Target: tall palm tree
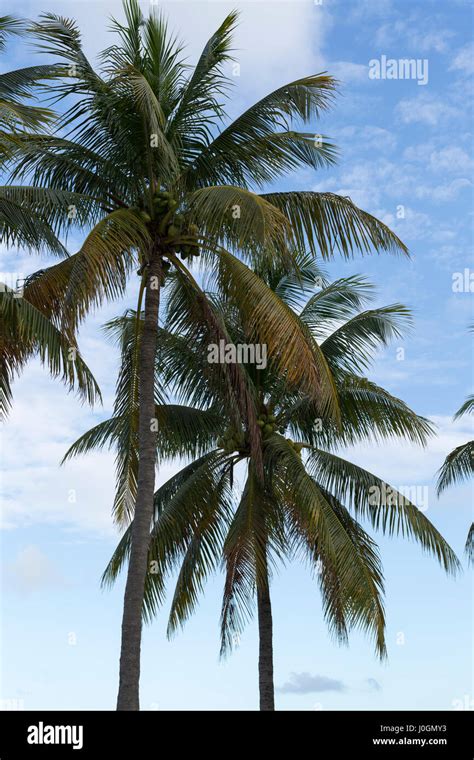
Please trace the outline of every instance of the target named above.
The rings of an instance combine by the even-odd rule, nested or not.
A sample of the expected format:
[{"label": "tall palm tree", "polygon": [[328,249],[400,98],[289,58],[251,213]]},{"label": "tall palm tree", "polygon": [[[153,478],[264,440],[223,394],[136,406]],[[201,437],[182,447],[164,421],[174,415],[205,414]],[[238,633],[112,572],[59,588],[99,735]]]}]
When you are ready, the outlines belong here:
[{"label": "tall palm tree", "polygon": [[[438,496],[449,487],[470,477],[474,474],[474,439],[453,449],[447,456],[438,474],[437,489]],[[474,563],[474,523],[472,523],[469,530],[465,546],[465,550],[469,563]],[[474,413],[474,395],[470,395],[455,414],[453,419],[456,420],[465,414],[470,414]]]},{"label": "tall palm tree", "polygon": [[[338,639],[345,642],[349,629],[357,625],[374,635],[378,655],[385,655],[382,571],[376,545],[358,521],[362,518],[391,535],[397,532],[411,537],[436,556],[447,571],[455,571],[458,562],[444,539],[416,506],[377,477],[335,454],[338,448],[361,441],[400,437],[423,444],[432,430],[430,424],[389,393],[361,376],[375,348],[397,335],[408,318],[407,310],[399,305],[360,311],[371,290],[365,279],[352,276],[327,285],[309,299],[297,317],[302,328],[320,340],[321,349],[337,381],[341,411],[341,428],[323,412],[319,402],[289,383],[273,361],[266,370],[244,365],[249,384],[255,389],[262,435],[263,480],[257,478],[249,444],[248,423],[236,427],[225,385],[216,370],[205,366],[206,331],[199,338],[186,314],[194,308],[180,281],[170,284],[168,326],[176,325],[176,311],[182,315],[178,333],[160,329],[158,370],[182,400],[191,401],[195,406],[159,406],[165,434],[158,451],[162,457],[182,454],[196,458],[156,491],[143,612],[150,620],[163,601],[167,576],[172,570],[180,570],[168,621],[170,634],[190,616],[207,577],[223,559],[226,575],[221,623],[222,655],[229,651],[257,602],[259,628],[259,677],[261,710],[274,710],[272,614],[270,592],[271,572],[276,560],[303,555],[317,572],[327,621]],[[114,445],[122,459],[124,451],[120,432],[125,409],[131,410],[118,388],[115,416],[82,436],[70,449],[65,458],[105,445]],[[306,283],[322,274],[308,261],[301,263],[296,278],[275,270],[262,274],[291,310],[301,298],[301,271]],[[244,327],[233,305],[209,294],[209,299],[222,318],[234,343],[249,343]],[[104,582],[113,582],[130,555],[131,529],[127,529],[104,575]],[[129,314],[111,324],[130,351],[132,318]],[[246,463],[246,477],[236,507],[232,499],[234,467]],[[130,378],[130,366],[123,353],[121,376]]]},{"label": "tall palm tree", "polygon": [[[138,709],[142,607],[154,489],[157,432],[154,427],[154,370],[161,285],[172,267],[179,272],[193,293],[196,309],[212,318],[197,284],[186,264],[198,258],[201,264],[216,271],[228,295],[233,297],[258,340],[280,347],[276,360],[292,381],[304,382],[320,395],[331,414],[337,417],[337,398],[321,352],[304,344],[295,321],[247,265],[265,259],[293,264],[293,249],[307,244],[313,256],[351,255],[356,251],[406,252],[405,246],[383,223],[355,206],[350,199],[327,193],[298,192],[262,193],[263,186],[300,167],[318,168],[335,162],[335,146],[298,129],[332,105],[336,82],[326,74],[311,75],[278,88],[224,127],[220,128],[231,81],[224,71],[229,60],[236,13],[230,13],[206,45],[193,71],[182,60],[182,45],[169,34],[163,17],[155,12],[145,19],[136,0],[124,2],[125,23],[112,22],[119,39],[101,54],[102,69],[96,72],[82,51],[80,31],[72,20],[47,13],[32,28],[43,50],[61,60],[63,77],[47,86],[58,101],[73,96],[54,133],[15,142],[12,179],[32,181],[33,187],[13,185],[1,191],[4,197],[37,214],[59,235],[72,227],[92,227],[80,251],[44,271],[30,286],[30,299],[60,324],[73,330],[92,307],[124,293],[130,273],[138,268],[145,311],[139,358],[138,476],[122,627],[118,709]],[[262,477],[260,430],[239,366],[229,366],[227,373],[234,390],[239,415],[249,421],[252,452],[258,477]],[[213,321],[214,339],[222,337],[220,323]],[[68,219],[67,208],[75,208],[76,218]]]}]

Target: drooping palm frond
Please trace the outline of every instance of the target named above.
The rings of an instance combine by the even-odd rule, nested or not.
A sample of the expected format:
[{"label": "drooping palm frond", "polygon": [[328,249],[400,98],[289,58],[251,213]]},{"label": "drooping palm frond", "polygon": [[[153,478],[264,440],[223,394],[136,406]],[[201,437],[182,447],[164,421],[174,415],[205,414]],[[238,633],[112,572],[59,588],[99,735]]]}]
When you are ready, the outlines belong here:
[{"label": "drooping palm frond", "polygon": [[281,212],[258,195],[240,187],[219,185],[207,187],[189,194],[188,199],[190,217],[201,229],[203,247],[224,246],[246,257],[257,258],[257,253],[261,259],[271,251],[287,250],[285,242],[290,232],[290,223]]},{"label": "drooping palm frond", "polygon": [[286,393],[280,417],[281,423],[287,426],[295,440],[303,440],[313,445],[334,450],[366,441],[374,443],[381,443],[387,440],[404,439],[418,445],[425,446],[429,437],[433,435],[435,429],[432,423],[414,412],[401,400],[368,379],[345,371],[336,378],[341,419],[340,425],[336,426],[322,417],[319,409],[306,397],[299,394]]},{"label": "drooping palm frond", "polygon": [[236,510],[222,549],[225,578],[221,614],[221,657],[226,656],[233,648],[236,640],[244,630],[245,624],[253,617],[255,586],[256,588],[256,559],[262,560],[262,551],[255,551],[258,543],[262,546],[262,541],[258,542],[258,537],[262,538],[262,530],[264,530],[264,522],[255,497],[257,492],[261,496],[258,480],[250,469],[241,497],[240,502]]},{"label": "drooping palm frond", "polygon": [[380,347],[384,347],[394,338],[400,338],[411,323],[411,315],[409,310],[400,303],[360,312],[337,328],[322,342],[321,347],[329,366],[333,369],[345,369],[351,372],[361,372],[367,369],[371,362],[375,351]]},{"label": "drooping palm frond", "polygon": [[[170,635],[183,614],[185,619],[191,611],[206,576],[214,570],[219,551],[216,552],[217,542],[222,541],[222,522],[228,520],[229,498],[227,469],[229,458],[216,451],[211,451],[180,470],[156,491],[154,503],[154,522],[151,534],[148,558],[149,564],[145,589],[143,613],[145,620],[151,620],[164,600],[166,578],[183,559],[187,559],[188,573],[195,578],[191,594],[185,584],[179,584],[173,602],[175,612],[169,631]],[[110,585],[115,581],[126,562],[130,550],[131,530],[130,526],[125,532],[102,577],[102,585]],[[214,552],[212,557],[211,546]]]},{"label": "drooping palm frond", "polygon": [[39,272],[25,287],[29,300],[34,304],[41,304],[48,314],[72,328],[76,327],[84,318],[91,307],[99,305],[106,299],[116,299],[124,293],[127,282],[127,276],[140,258],[145,257],[149,246],[149,237],[146,227],[137,215],[126,209],[121,209],[108,215],[95,226],[86,238],[80,250],[59,263]]},{"label": "drooping palm frond", "polygon": [[11,385],[14,376],[22,370],[27,360],[34,356],[38,356],[42,364],[46,366],[53,377],[60,377],[70,389],[76,389],[82,399],[91,404],[101,399],[100,390],[91,372],[79,353],[77,346],[70,336],[62,332],[35,306],[19,293],[0,283],[0,312],[2,327],[0,334],[0,361],[1,393],[0,416],[4,418],[11,403],[12,396]]},{"label": "drooping palm frond", "polygon": [[282,498],[287,504],[291,517],[293,542],[304,547],[312,562],[320,571],[318,575],[323,598],[325,616],[330,628],[338,640],[346,642],[348,630],[357,626],[374,636],[376,649],[380,657],[385,657],[385,620],[382,600],[383,588],[383,579],[379,556],[373,542],[362,529],[350,516],[347,510],[330,489],[325,489],[316,479],[311,477],[300,458],[282,436],[274,435],[268,442],[267,454],[273,477],[278,478]]},{"label": "drooping palm frond", "polygon": [[469,441],[457,447],[447,456],[438,474],[437,489],[437,494],[441,493],[450,486],[458,483],[472,476],[474,472],[474,441]]},{"label": "drooping palm frond", "polygon": [[468,562],[471,564],[474,564],[474,523],[472,523],[470,527],[466,541],[465,548],[465,552],[468,558]]},{"label": "drooping palm frond", "polygon": [[389,535],[400,535],[418,542],[424,550],[437,558],[445,571],[453,574],[459,569],[459,563],[455,554],[442,536],[420,509],[405,496],[381,479],[364,469],[331,453],[310,446],[308,450],[308,468],[316,481],[340,500],[352,507],[356,516],[368,519],[373,527]]},{"label": "drooping palm frond", "polygon": [[[0,187],[0,213],[2,237],[8,244],[13,245],[20,235],[24,238],[23,244],[27,243],[26,234],[30,234],[31,240],[28,247],[40,247],[46,244],[50,252],[58,252],[62,255],[67,254],[64,246],[53,237],[67,232],[73,219],[75,226],[82,228],[91,223],[97,222],[103,214],[94,198],[89,198],[84,194],[50,188],[41,188],[30,186],[9,185]],[[27,224],[28,217],[31,217],[31,225]]]},{"label": "drooping palm frond", "polygon": [[319,399],[321,406],[334,419],[338,419],[337,391],[323,353],[291,309],[259,278],[242,262],[230,255],[227,251],[219,249],[219,270],[217,278],[219,288],[229,300],[236,305],[245,323],[249,342],[258,343],[266,346],[270,359],[285,376],[288,383],[301,386],[307,394]]},{"label": "drooping palm frond", "polygon": [[466,414],[474,414],[474,395],[469,395],[459,409],[455,414],[453,418],[455,420],[459,419],[462,416]]},{"label": "drooping palm frond", "polygon": [[66,250],[50,225],[43,217],[25,204],[23,198],[20,203],[0,193],[0,238],[7,247],[23,247],[27,249],[36,251],[46,249],[48,252],[65,256]]},{"label": "drooping palm frond", "polygon": [[355,275],[350,277],[340,278],[330,283],[322,281],[318,292],[311,296],[306,302],[299,315],[301,319],[311,330],[317,339],[324,337],[332,325],[343,320],[347,320],[360,310],[365,303],[372,298],[373,286],[364,276]]},{"label": "drooping palm frond", "polygon": [[306,192],[297,191],[293,192],[266,193],[261,196],[281,211],[290,221],[292,226],[293,244],[296,249],[309,249],[313,255],[327,259],[337,252],[346,258],[353,256],[355,252],[368,253],[372,251],[407,254],[407,248],[399,238],[388,227],[373,216],[360,209],[348,198],[329,193]]},{"label": "drooping palm frond", "polygon": [[[48,109],[25,102],[32,99],[35,86],[41,81],[55,76],[56,70],[54,66],[46,65],[38,65],[0,73],[0,162],[10,157],[9,143],[14,139],[13,131],[26,129],[33,130],[44,127],[53,120],[54,114]],[[21,35],[25,33],[27,24],[22,20],[11,16],[0,16],[0,53],[4,51],[8,34]]]},{"label": "drooping palm frond", "polygon": [[25,26],[25,22],[22,20],[11,15],[0,16],[0,52],[4,51],[8,34],[20,34],[24,32]]}]

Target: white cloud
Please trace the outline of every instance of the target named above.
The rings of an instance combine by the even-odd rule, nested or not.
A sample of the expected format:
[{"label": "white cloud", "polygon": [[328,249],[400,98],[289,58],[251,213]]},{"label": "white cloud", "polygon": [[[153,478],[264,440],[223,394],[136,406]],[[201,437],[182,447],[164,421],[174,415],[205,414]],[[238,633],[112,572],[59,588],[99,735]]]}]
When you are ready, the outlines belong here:
[{"label": "white cloud", "polygon": [[[348,196],[359,206],[366,209],[374,209],[381,206],[385,195],[393,199],[393,211],[396,212],[396,206],[405,202],[407,197],[413,197],[413,189],[416,184],[416,178],[408,172],[406,167],[399,163],[380,158],[375,160],[358,161],[347,168],[343,167],[338,176],[331,176],[316,185],[313,189],[320,191],[329,189],[343,196]],[[385,135],[375,132],[374,139],[380,143],[385,142],[389,143],[389,138]],[[370,130],[367,139],[367,145],[370,145]],[[363,139],[362,135],[358,138],[360,143]]]},{"label": "white cloud", "polygon": [[390,220],[385,218],[386,223],[390,225],[392,230],[397,234],[405,241],[412,241],[426,239],[430,237],[432,233],[432,222],[430,216],[423,212],[417,211],[410,207],[404,206],[404,218],[400,219],[393,215]]},{"label": "white cloud", "polygon": [[455,119],[462,115],[462,111],[448,104],[445,100],[429,95],[423,93],[415,97],[402,100],[398,103],[395,110],[397,115],[404,124],[419,123],[423,123],[431,126],[435,126],[441,121],[448,119]]},{"label": "white cloud", "polygon": [[[69,530],[104,535],[116,535],[111,516],[115,481],[114,453],[106,450],[79,457],[60,467],[60,462],[69,447],[79,436],[106,416],[92,413],[87,407],[82,407],[76,398],[68,393],[59,382],[51,379],[33,362],[27,368],[23,376],[14,386],[14,405],[4,429],[2,439],[3,492],[2,529],[10,529],[44,523],[61,525]],[[160,468],[158,483],[162,483],[179,467],[170,463]]]},{"label": "white cloud", "polygon": [[473,166],[473,160],[463,149],[457,146],[450,146],[437,151],[433,151],[430,156],[430,166],[434,171],[449,172],[467,171]]},{"label": "white cloud", "polygon": [[415,193],[416,197],[422,199],[427,198],[436,202],[443,202],[455,200],[463,189],[472,187],[472,182],[466,178],[459,178],[445,184],[433,186],[427,186],[423,185],[419,186],[415,189]]},{"label": "white cloud", "polygon": [[474,44],[470,43],[459,50],[448,70],[454,71],[453,70],[461,71],[466,74],[470,74],[474,73]]},{"label": "white cloud", "polygon": [[5,581],[8,588],[19,593],[29,593],[39,591],[53,587],[60,587],[64,585],[64,580],[54,565],[46,554],[37,545],[30,545],[19,551],[14,561],[5,565],[4,571]]},{"label": "white cloud", "polygon": [[378,151],[385,153],[389,153],[393,151],[397,145],[397,137],[393,132],[381,127],[370,125],[362,126],[348,125],[336,130],[331,131],[335,141],[342,150],[345,159],[349,156],[355,155],[360,156],[362,150],[373,154]]},{"label": "white cloud", "polygon": [[336,77],[342,84],[343,87],[344,84],[357,82],[358,83],[369,82],[368,72],[369,70],[367,64],[360,64],[347,61],[337,61],[327,64],[328,69],[332,75]]},{"label": "white cloud", "polygon": [[445,53],[449,50],[449,43],[455,34],[450,30],[440,28],[438,23],[435,28],[427,29],[426,18],[423,19],[423,29],[419,30],[421,19],[413,14],[407,19],[384,24],[378,28],[375,37],[375,43],[380,46],[384,46],[393,52],[394,46],[403,43],[403,53],[407,49],[415,55],[422,55],[430,52]]},{"label": "white cloud", "polygon": [[319,692],[325,692],[330,691],[341,692],[345,691],[347,687],[342,681],[325,676],[319,675],[313,675],[307,672],[300,673],[290,673],[290,680],[286,682],[276,690],[282,693],[289,694],[307,694]]}]

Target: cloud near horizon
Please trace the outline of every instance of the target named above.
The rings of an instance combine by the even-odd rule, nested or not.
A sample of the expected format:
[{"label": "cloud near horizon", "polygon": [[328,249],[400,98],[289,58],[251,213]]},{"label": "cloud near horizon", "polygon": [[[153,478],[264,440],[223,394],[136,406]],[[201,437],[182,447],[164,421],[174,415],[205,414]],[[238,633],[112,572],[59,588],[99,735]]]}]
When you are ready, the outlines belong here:
[{"label": "cloud near horizon", "polygon": [[290,679],[277,689],[281,693],[306,694],[331,691],[340,692],[344,692],[347,687],[342,681],[324,676],[320,675],[312,675],[307,672],[300,673],[290,673]]}]

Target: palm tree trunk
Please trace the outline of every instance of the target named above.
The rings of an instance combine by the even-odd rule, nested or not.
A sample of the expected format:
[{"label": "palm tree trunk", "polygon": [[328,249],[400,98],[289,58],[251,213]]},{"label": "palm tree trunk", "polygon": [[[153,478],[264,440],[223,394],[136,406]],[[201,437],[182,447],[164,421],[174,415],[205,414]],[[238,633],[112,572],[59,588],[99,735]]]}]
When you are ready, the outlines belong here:
[{"label": "palm tree trunk", "polygon": [[257,581],[257,598],[258,614],[259,636],[259,679],[260,711],[275,711],[274,696],[273,665],[273,624],[267,565],[265,560],[265,567],[261,577]]},{"label": "palm tree trunk", "polygon": [[145,299],[145,314],[140,346],[139,367],[139,457],[137,493],[131,538],[131,547],[124,601],[121,644],[119,689],[117,703],[117,710],[139,710],[139,689],[142,618],[142,608],[147,567],[155,481],[156,445],[156,433],[152,425],[155,414],[154,386],[160,292],[161,268],[160,259],[156,253],[149,266]]}]

